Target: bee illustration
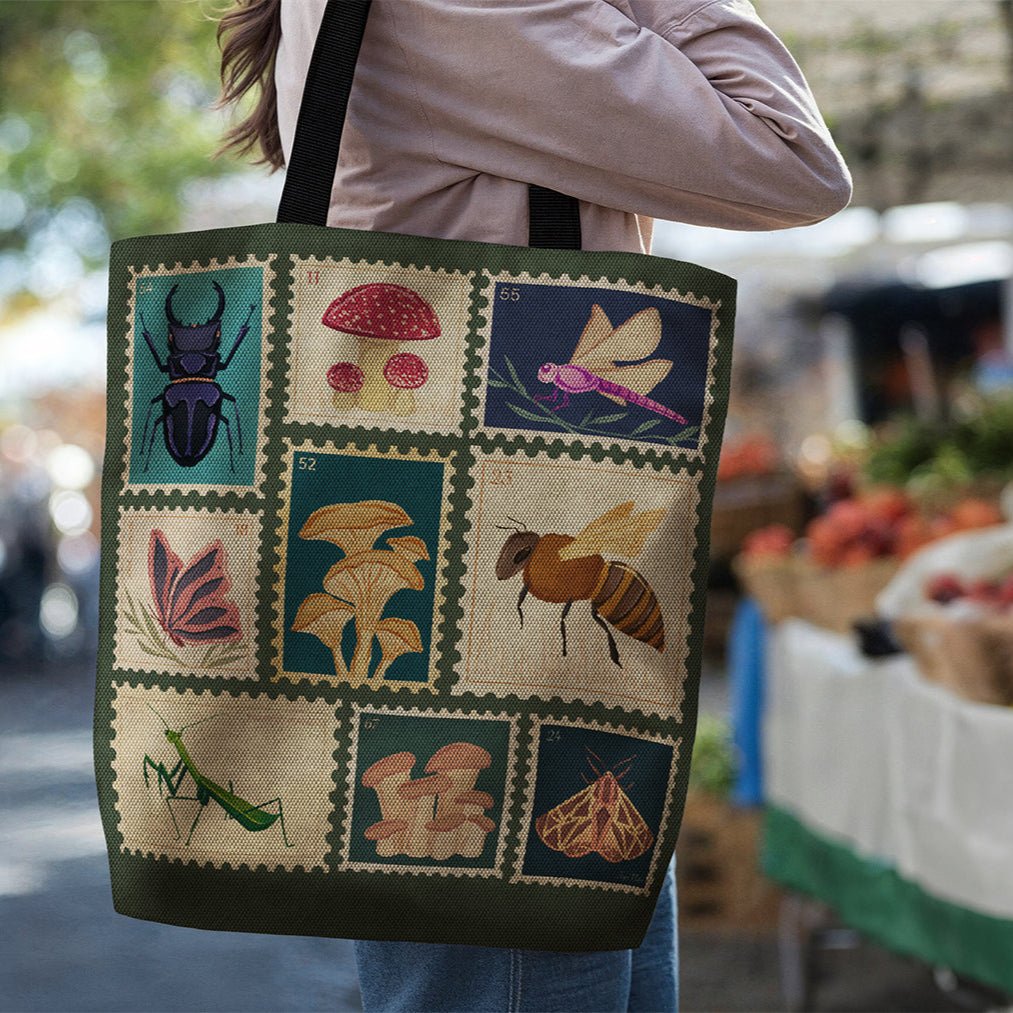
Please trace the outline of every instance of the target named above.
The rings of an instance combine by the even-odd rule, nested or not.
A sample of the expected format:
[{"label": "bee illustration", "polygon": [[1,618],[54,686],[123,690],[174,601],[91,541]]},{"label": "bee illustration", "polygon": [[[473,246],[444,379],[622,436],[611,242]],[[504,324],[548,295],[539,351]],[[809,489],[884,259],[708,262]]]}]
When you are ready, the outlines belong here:
[{"label": "bee illustration", "polygon": [[609,626],[662,652],[664,648],[664,622],[658,599],[645,577],[627,563],[604,558],[604,552],[631,558],[640,555],[650,534],[660,526],[667,512],[663,508],[634,513],[634,502],[624,502],[589,523],[578,535],[537,534],[511,518],[507,518],[520,527],[499,529],[513,531],[502,548],[495,567],[497,579],[507,580],[523,570],[523,584],[517,604],[521,627],[524,623],[523,604],[528,593],[541,601],[563,604],[560,625],[563,657],[567,655],[566,619],[575,601],[590,601],[592,618],[606,632],[611,660],[621,667],[617,645]]}]

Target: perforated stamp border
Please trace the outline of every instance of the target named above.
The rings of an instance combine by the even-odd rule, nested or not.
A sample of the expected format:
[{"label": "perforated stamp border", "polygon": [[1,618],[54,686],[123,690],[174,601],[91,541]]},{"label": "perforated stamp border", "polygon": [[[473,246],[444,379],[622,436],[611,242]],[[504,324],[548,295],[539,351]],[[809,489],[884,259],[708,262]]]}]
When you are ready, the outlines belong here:
[{"label": "perforated stamp border", "polygon": [[[332,811],[331,787],[336,773],[336,747],[342,723],[331,704],[321,698],[294,701],[267,693],[207,687],[151,686],[114,678],[110,707],[110,744],[112,752],[112,787],[114,800],[115,826],[119,853],[151,859],[159,863],[205,868],[262,871],[325,870]],[[123,689],[170,697],[174,692],[180,699],[188,696],[199,702],[201,697],[216,698],[223,696],[270,702],[291,713],[292,707],[301,708],[306,712],[315,709],[330,727],[330,734],[326,742],[322,742],[321,756],[329,759],[330,768],[321,777],[320,808],[317,815],[321,833],[314,853],[317,860],[308,864],[294,855],[292,861],[269,864],[255,859],[238,862],[190,859],[160,851],[128,847],[125,842],[121,806],[127,802],[119,780],[118,727],[119,714],[117,707]],[[175,755],[159,733],[152,733],[152,748],[171,757]],[[289,775],[293,781],[305,776],[305,771],[300,768]],[[242,785],[237,784],[233,790],[242,795]],[[224,821],[226,815],[217,809],[216,814]],[[158,729],[157,719],[152,715],[153,728]],[[150,784],[146,790],[156,793],[156,787]],[[291,816],[286,814],[286,824],[291,826]],[[142,774],[137,772],[137,780],[142,781]],[[273,826],[264,832],[271,833]]]},{"label": "perforated stamp border", "polygon": [[[666,643],[666,666],[672,674],[683,673],[675,702],[646,699],[628,694],[618,688],[607,698],[588,692],[581,695],[566,686],[554,684],[528,687],[509,680],[476,680],[467,673],[473,645],[473,628],[477,579],[475,564],[483,534],[483,504],[485,488],[482,477],[484,467],[501,465],[505,468],[583,469],[601,474],[602,469],[614,469],[618,478],[632,466],[628,463],[618,464],[611,459],[595,460],[588,456],[488,452],[478,449],[470,470],[474,486],[466,515],[469,538],[462,579],[465,611],[455,667],[457,677],[451,689],[453,695],[508,695],[545,704],[560,700],[574,706],[619,709],[649,718],[682,721],[692,637],[692,600],[688,601],[683,625],[684,635],[677,641],[673,638]],[[689,534],[695,537],[701,496],[699,473],[684,469],[659,471],[641,468],[629,476],[638,481],[656,481],[675,486],[686,486],[692,509],[684,521]],[[687,554],[692,567],[695,547]]]},{"label": "perforated stamp border", "polygon": [[[510,881],[562,886],[609,890],[646,895],[651,894],[658,872],[661,854],[670,850],[665,848],[668,823],[672,809],[674,788],[679,764],[679,753],[682,739],[649,734],[629,729],[624,726],[558,717],[533,716],[527,746],[528,766],[525,780],[523,806],[518,828],[518,850],[515,871]],[[533,811],[541,729],[543,725],[554,725],[592,730],[672,746],[672,760],[665,792],[665,801],[649,868],[643,886],[573,878],[523,875],[528,838],[528,830],[534,817]]]},{"label": "perforated stamp border", "polygon": [[[364,692],[367,696],[385,691],[416,693],[434,690],[443,641],[443,628],[448,580],[451,498],[458,457],[458,451],[422,450],[417,447],[394,446],[382,451],[374,439],[350,440],[344,443],[322,440],[286,438],[283,442],[280,503],[275,538],[276,560],[270,621],[273,632],[272,682],[304,683],[319,687],[341,687],[345,693]],[[297,452],[430,462],[441,462],[444,466],[439,543],[434,563],[434,596],[428,679],[424,682],[392,680],[354,687],[338,678],[318,673],[291,672],[284,668],[284,593],[287,562],[287,536],[289,524],[294,456]]]},{"label": "perforated stamp border", "polygon": [[[272,336],[272,322],[276,275],[275,268],[276,254],[259,257],[250,253],[244,260],[231,257],[222,260],[211,258],[205,262],[193,261],[186,265],[178,261],[171,266],[161,263],[155,268],[147,266],[129,266],[124,373],[124,444],[121,491],[150,493],[195,492],[207,495],[235,493],[241,495],[257,494],[265,482],[266,410],[271,401],[271,372],[267,367]],[[146,278],[191,274],[204,274],[219,270],[259,266],[262,270],[261,307],[260,389],[254,449],[253,483],[238,485],[224,483],[150,482],[130,482],[130,467],[134,422],[134,350],[138,283]]]},{"label": "perforated stamp border", "polygon": [[478,273],[434,267],[405,260],[318,257],[293,255],[291,259],[292,280],[287,312],[288,334],[296,335],[296,310],[298,297],[305,292],[304,273],[315,269],[332,268],[363,271],[374,270],[381,276],[399,271],[411,272],[456,281],[460,284],[460,305],[456,307],[462,330],[454,340],[452,358],[456,364],[457,376],[452,410],[446,412],[446,422],[435,421],[435,413],[423,413],[419,424],[414,424],[411,416],[402,417],[388,413],[353,412],[314,417],[303,410],[293,407],[292,379],[297,370],[297,360],[300,344],[292,339],[280,353],[284,378],[284,423],[317,427],[344,426],[389,434],[416,433],[421,435],[434,434],[460,434],[463,422],[462,406],[465,388],[467,355],[472,339],[471,331],[473,286]]},{"label": "perforated stamp border", "polygon": [[[350,723],[350,756],[345,784],[345,806],[339,858],[336,867],[341,870],[434,876],[469,876],[502,878],[508,840],[511,831],[510,823],[515,791],[515,777],[519,736],[519,717],[505,712],[489,712],[460,707],[425,708],[369,706],[353,705]],[[361,719],[371,715],[385,715],[403,717],[444,718],[460,718],[501,722],[509,724],[509,732],[499,835],[494,863],[491,868],[451,867],[440,865],[402,865],[395,863],[377,863],[357,862],[350,859],[352,824],[356,782],[358,778],[357,763]]]},{"label": "perforated stamp border", "polygon": [[[229,598],[249,596],[253,600],[252,615],[252,628],[248,630],[242,662],[211,670],[202,670],[196,665],[173,665],[154,656],[142,665],[137,654],[129,654],[122,639],[127,568],[131,563],[124,558],[125,534],[130,524],[154,522],[161,518],[177,521],[190,520],[199,524],[213,517],[224,525],[232,523],[249,527],[248,549],[251,555],[247,568],[254,576],[255,587],[260,587],[262,528],[262,518],[259,511],[214,507],[138,507],[121,505],[118,512],[118,540],[117,569],[113,659],[114,666],[119,672],[154,673],[165,675],[190,676],[203,680],[237,678],[245,681],[257,679],[259,608],[259,594],[247,592],[236,583],[234,571],[228,574],[230,582]],[[146,602],[132,601],[134,610],[145,608]],[[230,558],[234,543],[230,543],[227,547]]]},{"label": "perforated stamp border", "polygon": [[[651,286],[622,279],[615,281],[603,277],[539,274],[505,271],[491,273],[487,271],[482,276],[486,281],[479,292],[485,303],[483,314],[484,322],[479,332],[475,350],[478,383],[473,393],[477,401],[474,419],[476,431],[491,441],[504,438],[508,441],[522,440],[537,447],[577,445],[625,454],[636,453],[644,458],[673,463],[703,460],[710,427],[717,361],[717,342],[722,301],[658,285]],[[594,288],[635,293],[667,299],[706,309],[710,312],[708,355],[702,415],[695,447],[672,446],[668,449],[656,443],[582,433],[550,432],[520,428],[487,426],[484,422],[488,386],[489,354],[495,309],[495,285],[504,282],[559,287]]]}]

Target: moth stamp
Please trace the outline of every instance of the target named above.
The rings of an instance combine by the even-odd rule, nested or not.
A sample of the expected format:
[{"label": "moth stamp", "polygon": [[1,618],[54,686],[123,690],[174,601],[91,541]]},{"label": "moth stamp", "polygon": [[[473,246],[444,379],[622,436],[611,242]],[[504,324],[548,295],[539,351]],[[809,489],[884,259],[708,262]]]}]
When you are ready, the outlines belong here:
[{"label": "moth stamp", "polygon": [[470,547],[466,562],[463,641],[454,692],[496,693],[593,703],[679,719],[687,670],[699,484],[699,475],[579,458],[478,452],[473,472]]},{"label": "moth stamp", "polygon": [[430,689],[436,675],[440,618],[444,597],[450,483],[454,455],[418,451],[380,450],[371,446],[302,443],[288,448],[285,458],[286,501],[280,518],[276,632],[277,677],[358,687]]},{"label": "moth stamp", "polygon": [[488,287],[479,413],[479,428],[490,434],[501,433],[511,437],[539,434],[548,439],[607,446],[653,448],[690,457],[699,456],[709,418],[720,303],[672,290],[580,278],[501,274],[490,279]]},{"label": "moth stamp", "polygon": [[263,368],[267,349],[267,320],[274,279],[273,255],[264,259],[232,260],[201,265],[131,269],[127,345],[127,409],[126,467],[128,488],[244,492],[259,486],[264,460],[266,381]]},{"label": "moth stamp", "polygon": [[295,258],[290,323],[290,343],[285,420],[315,424],[447,433],[460,431],[465,357],[472,285],[471,276],[460,272],[379,262]]},{"label": "moth stamp", "polygon": [[261,695],[180,691],[116,683],[113,704],[113,762],[122,851],[212,865],[323,868],[332,808],[335,736],[339,726],[332,707],[322,701],[274,699]]},{"label": "moth stamp", "polygon": [[185,508],[162,509],[120,508],[119,520],[114,666],[118,669],[213,677],[255,678],[257,629],[256,593],[261,527],[260,515],[251,512]]},{"label": "moth stamp", "polygon": [[513,880],[606,888],[649,894],[658,873],[659,842],[664,838],[669,804],[674,788],[680,740],[631,734],[622,728],[574,721],[536,719],[532,730],[532,758],[528,780],[518,868]]},{"label": "moth stamp", "polygon": [[347,869],[452,875],[500,876],[506,837],[506,816],[513,783],[518,720],[505,714],[356,707],[352,721],[352,763],[348,771],[347,792],[348,804],[339,867]]}]

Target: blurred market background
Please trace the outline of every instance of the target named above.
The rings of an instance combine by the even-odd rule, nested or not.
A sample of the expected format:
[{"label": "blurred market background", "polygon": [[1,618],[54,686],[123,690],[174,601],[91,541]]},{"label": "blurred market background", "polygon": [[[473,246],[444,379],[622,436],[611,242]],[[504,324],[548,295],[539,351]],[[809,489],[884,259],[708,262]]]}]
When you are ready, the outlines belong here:
[{"label": "blurred market background", "polygon": [[[757,0],[757,7],[801,62],[856,178],[854,206],[817,227],[751,235],[658,223],[655,253],[708,265],[740,279],[733,394],[715,506],[701,723],[679,852],[684,1010],[987,1010],[1013,1004],[1013,374],[1013,4],[1007,0]],[[214,108],[217,55],[209,6],[196,2],[16,2],[0,1],[0,822],[0,1008],[7,1010],[357,1010],[350,944],[331,940],[222,935],[131,921],[113,914],[92,779],[90,716],[97,609],[98,493],[102,459],[106,256],[112,238],[272,220],[282,180],[228,159],[210,161],[224,123]]]}]

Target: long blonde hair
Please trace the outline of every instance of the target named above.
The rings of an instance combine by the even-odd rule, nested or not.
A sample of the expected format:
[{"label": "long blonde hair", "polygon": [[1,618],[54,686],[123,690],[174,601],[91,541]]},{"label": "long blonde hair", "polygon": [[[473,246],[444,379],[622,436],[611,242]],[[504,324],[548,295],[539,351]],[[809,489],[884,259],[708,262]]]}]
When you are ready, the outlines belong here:
[{"label": "long blonde hair", "polygon": [[256,103],[248,114],[226,132],[220,154],[231,151],[244,155],[259,149],[259,157],[254,160],[257,164],[269,164],[274,170],[283,167],[284,160],[277,120],[277,96],[274,79],[275,60],[281,36],[280,0],[236,0],[236,4],[221,17],[216,33],[221,53],[221,94],[217,104],[222,107],[236,104],[249,92],[259,93]]}]

